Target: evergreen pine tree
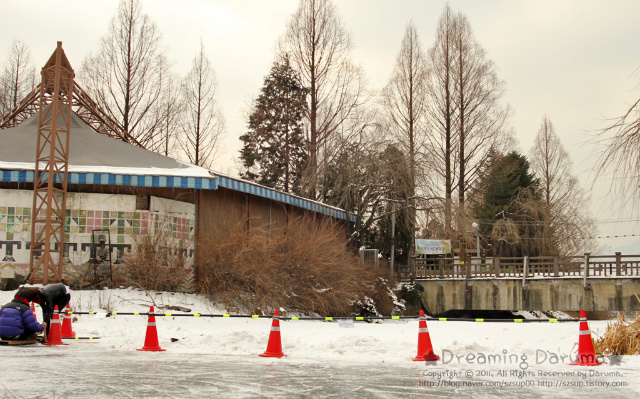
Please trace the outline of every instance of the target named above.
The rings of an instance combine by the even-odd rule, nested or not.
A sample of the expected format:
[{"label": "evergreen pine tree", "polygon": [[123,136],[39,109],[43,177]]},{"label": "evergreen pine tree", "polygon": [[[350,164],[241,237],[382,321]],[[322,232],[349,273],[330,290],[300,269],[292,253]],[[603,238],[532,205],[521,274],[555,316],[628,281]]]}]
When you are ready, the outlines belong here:
[{"label": "evergreen pine tree", "polygon": [[307,141],[304,136],[303,119],[307,112],[306,97],[309,91],[303,87],[297,74],[290,66],[289,58],[285,57],[282,61],[276,61],[265,81],[259,97],[255,100],[252,112],[249,117],[249,130],[239,138],[244,142],[241,152],[241,158],[245,170],[242,177],[273,188],[301,195],[301,180],[307,158]]},{"label": "evergreen pine tree", "polygon": [[539,181],[530,170],[529,161],[524,156],[514,151],[505,155],[491,153],[491,161],[486,174],[482,178],[474,196],[475,200],[472,209],[473,217],[479,221],[481,236],[489,239],[492,249],[488,252],[505,256],[540,255],[546,250],[540,245],[544,241],[548,232],[548,217],[540,197]]}]

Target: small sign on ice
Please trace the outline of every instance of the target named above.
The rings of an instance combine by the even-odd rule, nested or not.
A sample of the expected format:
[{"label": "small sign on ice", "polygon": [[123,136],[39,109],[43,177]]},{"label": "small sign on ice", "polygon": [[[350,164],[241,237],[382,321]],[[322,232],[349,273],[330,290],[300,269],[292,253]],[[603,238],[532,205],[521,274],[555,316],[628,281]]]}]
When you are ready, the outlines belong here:
[{"label": "small sign on ice", "polygon": [[339,327],[344,328],[354,328],[354,320],[352,319],[337,319]]}]

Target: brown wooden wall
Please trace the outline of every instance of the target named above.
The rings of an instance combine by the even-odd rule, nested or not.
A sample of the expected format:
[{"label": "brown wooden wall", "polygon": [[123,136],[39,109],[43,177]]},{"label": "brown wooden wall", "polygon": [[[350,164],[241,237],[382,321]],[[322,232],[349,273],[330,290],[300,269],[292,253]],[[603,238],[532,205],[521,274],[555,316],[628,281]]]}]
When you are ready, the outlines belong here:
[{"label": "brown wooden wall", "polygon": [[304,217],[313,217],[319,221],[326,219],[340,224],[346,230],[347,226],[346,221],[333,219],[334,218],[265,198],[220,187],[216,190],[202,190],[198,192],[197,211],[197,233],[199,241],[215,237],[218,232],[230,232],[237,228],[245,231],[252,228],[262,228],[273,231],[285,226],[288,220],[293,220]]}]

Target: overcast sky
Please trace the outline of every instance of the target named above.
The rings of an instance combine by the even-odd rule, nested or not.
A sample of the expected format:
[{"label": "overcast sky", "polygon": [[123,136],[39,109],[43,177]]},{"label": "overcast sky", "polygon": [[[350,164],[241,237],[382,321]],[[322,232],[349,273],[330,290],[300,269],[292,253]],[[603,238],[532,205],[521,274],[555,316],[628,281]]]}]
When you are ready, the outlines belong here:
[{"label": "overcast sky", "polygon": [[[549,117],[574,163],[574,172],[586,186],[593,161],[592,149],[587,143],[590,134],[604,126],[604,119],[620,115],[630,103],[639,97],[640,63],[640,0],[597,1],[591,0],[531,0],[451,1],[450,7],[466,15],[478,40],[497,67],[499,77],[506,82],[507,90],[504,100],[515,110],[512,121],[521,152],[528,155],[544,115]],[[252,99],[256,97],[273,62],[275,43],[285,30],[286,23],[298,4],[298,0],[143,0],[143,9],[158,26],[169,58],[180,75],[186,75],[202,39],[218,79],[218,96],[227,124],[225,148],[213,169],[235,175],[235,159],[240,148],[239,137],[246,129],[246,114]],[[73,67],[77,70],[88,53],[98,49],[99,38],[107,33],[109,21],[117,10],[118,0],[0,0],[0,62],[4,61],[12,38],[20,39],[30,48],[33,62],[39,70],[60,40]],[[434,44],[436,25],[447,1],[440,0],[337,0],[336,4],[345,28],[351,33],[354,46],[351,59],[364,68],[371,89],[381,89],[389,79],[407,23],[413,19],[425,50]],[[599,182],[593,194],[592,213],[600,220],[598,236],[632,234],[640,234],[640,223],[627,221],[639,217],[611,204],[606,182]],[[601,239],[602,245],[615,246],[637,240],[637,238]]]}]

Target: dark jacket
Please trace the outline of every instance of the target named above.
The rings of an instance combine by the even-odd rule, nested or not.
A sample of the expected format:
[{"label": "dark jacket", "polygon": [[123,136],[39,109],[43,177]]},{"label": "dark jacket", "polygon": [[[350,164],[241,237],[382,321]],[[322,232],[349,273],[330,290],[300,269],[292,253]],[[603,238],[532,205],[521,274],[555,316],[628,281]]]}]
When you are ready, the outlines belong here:
[{"label": "dark jacket", "polygon": [[0,310],[0,335],[9,337],[22,335],[28,330],[34,332],[42,332],[45,327],[37,322],[27,302],[19,298],[14,298],[12,301],[5,305]]},{"label": "dark jacket", "polygon": [[55,305],[61,313],[70,300],[70,294],[67,293],[67,289],[63,283],[57,283],[48,285],[40,289],[41,299],[40,305],[43,311],[43,322],[47,323],[48,328],[49,327],[51,318],[53,314]]}]

